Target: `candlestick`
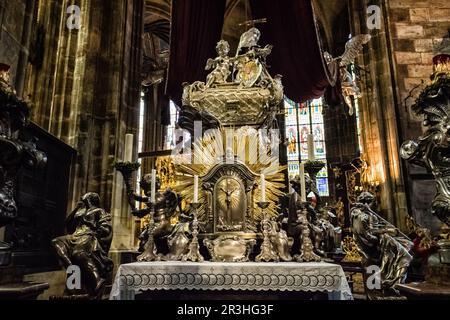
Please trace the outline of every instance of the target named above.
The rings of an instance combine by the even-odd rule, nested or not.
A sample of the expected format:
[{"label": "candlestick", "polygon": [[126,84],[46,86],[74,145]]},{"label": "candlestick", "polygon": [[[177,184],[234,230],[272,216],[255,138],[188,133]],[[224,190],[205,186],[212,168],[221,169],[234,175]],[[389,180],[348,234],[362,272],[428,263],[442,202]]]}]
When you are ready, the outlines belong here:
[{"label": "candlestick", "polygon": [[125,139],[125,145],[124,158],[124,162],[132,162],[133,152],[134,136],[131,134],[126,134]]},{"label": "candlestick", "polygon": [[261,229],[263,236],[263,242],[261,246],[261,252],[255,259],[256,262],[260,262],[263,261],[268,262],[272,261],[279,262],[280,258],[270,240],[271,223],[267,213],[267,209],[269,206],[269,202],[259,202],[258,205],[262,212],[263,218],[261,222]]},{"label": "candlestick", "polygon": [[144,261],[148,262],[151,261],[158,261],[162,260],[160,255],[156,253],[156,248],[154,240],[155,221],[154,220],[155,208],[153,203],[151,203],[150,205],[149,203],[150,209],[149,219],[148,232],[148,239],[145,245],[145,248],[143,253],[137,257],[137,260],[141,262]]},{"label": "candlestick", "polygon": [[261,174],[261,201],[262,203],[266,202],[266,194],[265,179],[265,175],[263,174]]},{"label": "candlestick", "polygon": [[321,261],[321,257],[314,253],[314,245],[310,237],[310,229],[307,216],[308,215],[307,206],[305,202],[297,212],[298,218],[297,222],[299,223],[301,231],[300,242],[300,254],[293,257],[299,262],[309,262],[314,261],[318,262]]},{"label": "candlestick", "polygon": [[198,240],[199,228],[199,224],[197,216],[198,216],[198,208],[200,207],[199,203],[194,203],[190,204],[193,209],[194,218],[192,222],[192,239],[189,245],[189,249],[188,253],[182,256],[181,259],[182,261],[203,262],[204,260],[203,256],[200,253],[200,246]]},{"label": "candlestick", "polygon": [[194,192],[193,201],[194,203],[198,203],[198,176],[196,175],[194,175]]},{"label": "candlestick", "polygon": [[300,173],[301,191],[301,202],[304,203],[305,203],[307,198],[306,191],[305,173],[305,165],[306,164],[302,163],[300,165]]},{"label": "candlestick", "polygon": [[314,135],[312,134],[308,134],[307,138],[308,150],[308,160],[313,161],[315,161],[315,152]]},{"label": "candlestick", "polygon": [[156,198],[156,170],[154,169],[152,169],[151,178],[151,203],[153,203],[154,205]]}]

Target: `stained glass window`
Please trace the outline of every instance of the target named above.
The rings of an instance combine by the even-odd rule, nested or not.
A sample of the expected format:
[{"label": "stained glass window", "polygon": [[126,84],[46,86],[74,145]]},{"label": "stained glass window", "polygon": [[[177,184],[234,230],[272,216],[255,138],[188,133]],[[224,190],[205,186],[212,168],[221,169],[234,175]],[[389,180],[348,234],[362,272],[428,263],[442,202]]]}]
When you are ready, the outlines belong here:
[{"label": "stained glass window", "polygon": [[[316,160],[323,161],[326,165],[326,152],[323,115],[322,116],[323,107],[323,103],[322,99],[318,99],[298,104],[286,98],[285,99],[286,129],[286,135],[288,142],[287,148],[288,158],[288,170],[290,179],[299,174],[299,163],[308,161],[308,147],[307,138],[310,133],[314,134],[315,152]],[[317,180],[317,186],[321,196],[327,196],[329,195],[327,166],[323,170],[318,173]]]},{"label": "stained glass window", "polygon": [[[191,146],[190,143],[191,137],[190,133],[186,130],[182,130],[176,127],[176,123],[178,122],[179,112],[173,101],[170,101],[170,124],[166,128],[166,134],[165,138],[164,145],[165,150],[174,150],[176,147],[180,152],[181,150],[183,155],[184,161],[189,161],[191,156],[190,150]],[[178,148],[183,148],[179,150]]]}]

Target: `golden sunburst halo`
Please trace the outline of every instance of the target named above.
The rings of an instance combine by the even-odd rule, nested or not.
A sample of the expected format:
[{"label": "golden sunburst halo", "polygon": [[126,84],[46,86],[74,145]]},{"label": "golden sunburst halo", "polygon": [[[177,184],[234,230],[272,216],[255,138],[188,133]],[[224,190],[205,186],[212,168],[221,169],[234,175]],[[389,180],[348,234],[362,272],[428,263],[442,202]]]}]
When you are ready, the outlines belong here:
[{"label": "golden sunburst halo", "polygon": [[[228,129],[223,128],[209,131],[202,138],[193,143],[193,153],[191,159],[194,163],[180,163],[180,160],[174,159],[175,167],[176,192],[189,203],[192,201],[194,190],[194,175],[199,176],[199,184],[202,185],[203,179],[208,173],[213,168],[218,165],[227,163],[226,159],[234,158],[236,162],[242,163],[256,176],[265,175],[266,185],[266,201],[270,202],[266,212],[272,216],[276,216],[279,208],[279,200],[284,194],[283,190],[285,187],[285,178],[284,173],[287,166],[279,166],[278,154],[272,155],[269,148],[260,148],[262,137],[258,132],[250,127],[243,127],[238,130]],[[252,192],[254,219],[259,220],[262,218],[261,211],[256,203],[261,199],[260,179],[255,179],[255,184]],[[205,214],[205,205],[208,201],[208,194],[200,188],[199,193],[199,199],[200,207],[198,211],[198,217],[200,221],[206,219]],[[227,140],[233,139],[233,150],[227,149]]]}]

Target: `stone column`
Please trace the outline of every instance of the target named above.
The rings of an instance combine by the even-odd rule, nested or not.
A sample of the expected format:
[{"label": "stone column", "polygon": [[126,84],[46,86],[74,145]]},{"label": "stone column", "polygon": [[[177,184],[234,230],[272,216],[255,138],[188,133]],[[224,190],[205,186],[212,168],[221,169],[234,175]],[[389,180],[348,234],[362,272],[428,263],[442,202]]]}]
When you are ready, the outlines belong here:
[{"label": "stone column", "polygon": [[0,1],[0,62],[5,63],[11,66],[11,74],[12,82],[19,96],[22,96],[24,82],[29,54],[31,50],[30,46],[30,42],[32,30],[32,26],[35,13],[36,0],[22,0],[18,1]]},{"label": "stone column", "polygon": [[[399,148],[401,141],[401,126],[399,122],[399,102],[395,91],[396,85],[395,73],[392,66],[394,60],[390,49],[391,43],[391,36],[387,18],[385,13],[387,1],[381,0],[373,2],[351,0],[350,5],[350,17],[352,24],[352,34],[371,33],[372,39],[359,63],[370,72],[361,74],[361,89],[363,96],[360,100],[360,112],[361,122],[365,124],[362,133],[362,137],[364,152],[364,156],[369,163],[371,180],[381,182],[381,213],[392,223],[401,228],[405,227],[405,220],[407,216],[407,208],[401,162],[399,158]],[[380,30],[367,30],[367,6],[376,4],[382,9],[383,18]]]},{"label": "stone column", "polygon": [[[74,168],[74,184],[71,208],[80,196],[88,191],[99,193],[104,207],[113,214],[114,232],[113,249],[129,250],[134,248],[134,219],[130,214],[130,208],[125,200],[122,179],[118,176],[113,167],[114,159],[123,159],[125,134],[130,132],[136,136],[135,145],[137,147],[137,134],[140,94],[140,69],[141,65],[144,0],[109,1],[95,0],[50,0],[39,2],[34,37],[34,43],[38,51],[42,51],[41,60],[37,59],[31,66],[26,82],[25,93],[30,94],[34,107],[33,120],[53,134],[76,149],[78,154]],[[78,5],[81,10],[81,29],[69,29],[66,24],[69,15],[66,8],[70,5]]]}]

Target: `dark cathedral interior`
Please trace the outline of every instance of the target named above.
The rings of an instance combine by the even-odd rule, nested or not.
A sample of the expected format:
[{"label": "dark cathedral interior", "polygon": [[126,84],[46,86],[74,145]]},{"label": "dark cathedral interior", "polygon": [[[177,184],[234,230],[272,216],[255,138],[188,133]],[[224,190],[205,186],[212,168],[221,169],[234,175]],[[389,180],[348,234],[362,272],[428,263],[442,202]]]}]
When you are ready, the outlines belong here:
[{"label": "dark cathedral interior", "polygon": [[[346,300],[354,303],[370,300],[450,300],[450,1],[441,0],[0,0],[0,300],[113,300],[164,300],[277,301]],[[209,316],[211,309],[196,309],[186,303],[177,314]],[[274,306],[266,304],[253,309],[228,308],[229,312],[256,312],[269,315]]]}]

